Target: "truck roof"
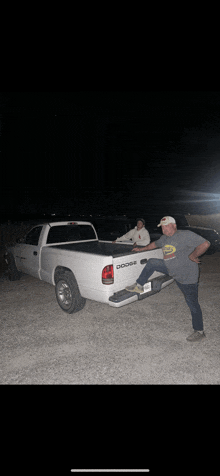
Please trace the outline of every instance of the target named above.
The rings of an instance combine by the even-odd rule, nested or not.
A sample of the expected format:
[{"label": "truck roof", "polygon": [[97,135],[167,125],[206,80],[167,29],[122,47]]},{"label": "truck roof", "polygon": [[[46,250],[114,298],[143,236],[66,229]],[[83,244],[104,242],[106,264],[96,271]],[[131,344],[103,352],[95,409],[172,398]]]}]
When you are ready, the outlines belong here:
[{"label": "truck roof", "polygon": [[79,225],[77,224],[82,225],[80,224],[85,225],[92,225],[91,222],[84,221],[80,221],[78,220],[74,221],[70,220],[72,221],[67,221],[51,222],[45,222],[38,225],[43,225],[47,224],[51,227],[53,226],[68,225],[72,225],[74,224]]}]

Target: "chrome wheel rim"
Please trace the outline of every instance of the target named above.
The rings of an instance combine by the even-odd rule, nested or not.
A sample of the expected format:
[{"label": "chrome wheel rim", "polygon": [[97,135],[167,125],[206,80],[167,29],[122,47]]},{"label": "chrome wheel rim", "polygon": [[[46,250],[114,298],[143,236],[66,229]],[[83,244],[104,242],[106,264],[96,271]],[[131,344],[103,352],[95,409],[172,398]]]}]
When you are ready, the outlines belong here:
[{"label": "chrome wheel rim", "polygon": [[71,306],[72,302],[72,295],[71,290],[67,283],[64,281],[62,280],[58,282],[57,287],[57,292],[58,298],[63,307],[68,308]]}]

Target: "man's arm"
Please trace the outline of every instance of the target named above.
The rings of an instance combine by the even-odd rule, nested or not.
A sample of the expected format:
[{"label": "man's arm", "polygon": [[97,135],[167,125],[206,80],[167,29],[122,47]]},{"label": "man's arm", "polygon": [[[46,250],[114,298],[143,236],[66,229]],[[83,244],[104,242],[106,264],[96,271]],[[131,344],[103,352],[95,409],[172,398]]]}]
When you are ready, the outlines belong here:
[{"label": "man's arm", "polygon": [[200,262],[201,261],[197,258],[206,252],[210,245],[211,244],[207,241],[205,241],[205,242],[197,246],[194,250],[189,256],[189,258],[190,260],[195,262],[199,264]]},{"label": "man's arm", "polygon": [[144,247],[136,247],[131,250],[133,251],[144,251],[151,250],[157,248],[156,244],[154,243],[156,242],[153,242],[149,244]]},{"label": "man's arm", "polygon": [[131,230],[124,235],[120,237],[119,237],[114,241],[111,242],[114,243],[122,241],[129,239],[131,239],[134,234],[134,229]]}]

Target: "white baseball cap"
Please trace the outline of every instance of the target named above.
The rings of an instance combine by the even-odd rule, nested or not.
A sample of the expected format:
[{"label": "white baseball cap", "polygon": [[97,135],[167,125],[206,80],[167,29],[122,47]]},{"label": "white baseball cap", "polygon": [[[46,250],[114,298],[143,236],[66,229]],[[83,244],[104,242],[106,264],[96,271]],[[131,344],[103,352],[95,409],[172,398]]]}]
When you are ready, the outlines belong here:
[{"label": "white baseball cap", "polygon": [[162,218],[159,225],[156,226],[159,227],[163,225],[167,225],[171,223],[175,224],[176,222],[174,218],[170,216],[166,216]]}]

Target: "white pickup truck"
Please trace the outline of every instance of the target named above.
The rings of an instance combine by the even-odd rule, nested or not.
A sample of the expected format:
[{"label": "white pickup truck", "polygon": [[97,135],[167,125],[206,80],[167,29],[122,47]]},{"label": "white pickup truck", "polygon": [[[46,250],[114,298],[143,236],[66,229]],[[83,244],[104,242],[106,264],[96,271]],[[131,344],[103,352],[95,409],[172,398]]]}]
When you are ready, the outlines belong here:
[{"label": "white pickup truck", "polygon": [[15,245],[8,248],[4,258],[8,265],[9,280],[15,280],[20,278],[20,272],[23,272],[54,285],[57,300],[62,310],[70,314],[80,310],[85,306],[86,298],[107,304],[114,307],[119,307],[147,297],[158,292],[163,288],[173,282],[172,277],[155,272],[144,286],[144,292],[140,294],[127,292],[124,287],[134,283],[140,274],[148,259],[154,257],[163,259],[162,250],[158,248],[151,251],[144,251],[136,252],[132,251],[133,244],[114,243],[99,240],[94,227],[91,223],[82,221],[72,222],[59,222],[39,224],[31,229],[23,240],[19,240]]}]

